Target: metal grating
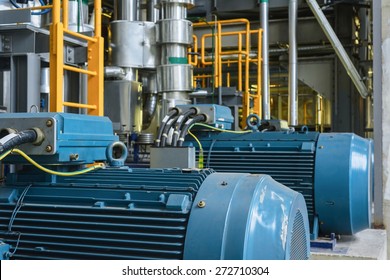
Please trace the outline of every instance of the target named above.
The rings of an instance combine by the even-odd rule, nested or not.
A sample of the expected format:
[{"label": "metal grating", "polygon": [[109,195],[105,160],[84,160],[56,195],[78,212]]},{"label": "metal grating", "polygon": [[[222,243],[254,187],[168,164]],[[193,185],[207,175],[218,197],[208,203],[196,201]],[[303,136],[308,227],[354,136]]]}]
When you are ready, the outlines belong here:
[{"label": "metal grating", "polygon": [[[209,170],[185,173],[175,170],[160,170],[156,171],[138,170],[130,173],[127,169],[103,170],[86,175],[68,178],[57,178],[59,182],[55,184],[35,184],[30,186],[4,187],[0,190],[0,239],[12,246],[11,252],[15,250],[12,259],[145,259],[182,259],[189,212],[193,199],[204,180],[213,171]],[[171,194],[186,201],[188,197],[188,203],[177,204],[167,203]],[[18,194],[14,200],[11,195],[16,190]],[[26,189],[25,196],[21,195]]]},{"label": "metal grating", "polygon": [[308,237],[305,232],[304,220],[302,215],[300,211],[298,210],[296,214],[294,219],[292,232],[291,236],[290,253],[290,259],[293,260],[304,260],[308,259],[307,242],[308,242],[307,237]]}]

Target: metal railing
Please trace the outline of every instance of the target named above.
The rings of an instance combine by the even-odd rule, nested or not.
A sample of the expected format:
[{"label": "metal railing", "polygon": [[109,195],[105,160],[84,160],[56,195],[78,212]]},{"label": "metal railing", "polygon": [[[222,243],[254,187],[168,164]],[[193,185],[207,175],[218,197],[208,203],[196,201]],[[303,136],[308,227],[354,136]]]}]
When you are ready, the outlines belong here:
[{"label": "metal railing", "polygon": [[[246,126],[245,120],[247,116],[254,113],[261,116],[261,50],[262,46],[261,42],[262,34],[262,29],[254,30],[250,30],[250,22],[246,19],[235,19],[231,20],[225,20],[209,22],[194,23],[194,30],[200,28],[211,27],[214,32],[203,34],[199,40],[195,35],[193,48],[189,50],[190,54],[188,58],[189,62],[196,67],[203,68],[213,67],[212,74],[204,74],[194,75],[194,86],[200,81],[203,87],[206,85],[206,80],[212,80],[213,87],[217,88],[225,86],[230,87],[232,84],[232,76],[229,71],[223,72],[223,65],[228,65],[227,70],[236,63],[237,67],[237,72],[235,76],[237,77],[237,90],[243,93],[241,128]],[[234,49],[223,44],[223,39],[228,37],[236,39],[237,45]],[[257,85],[251,88],[250,81],[250,68],[251,64],[256,65],[256,70],[255,80],[252,84]],[[256,46],[257,54],[251,57],[251,37],[257,36],[258,40]],[[234,26],[243,30],[231,31],[224,31],[224,28]],[[209,40],[213,40],[211,53],[206,45]],[[212,57],[209,59],[210,53]]]}]

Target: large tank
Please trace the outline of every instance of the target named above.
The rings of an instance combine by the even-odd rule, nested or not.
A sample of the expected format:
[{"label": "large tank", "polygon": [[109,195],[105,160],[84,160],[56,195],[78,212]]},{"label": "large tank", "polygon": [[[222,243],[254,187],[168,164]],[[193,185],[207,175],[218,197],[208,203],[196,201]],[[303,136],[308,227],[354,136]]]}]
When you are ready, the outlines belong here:
[{"label": "large tank", "polygon": [[215,173],[211,170],[147,169],[133,169],[123,168],[109,168],[78,176],[66,177],[45,174],[32,170],[9,175],[5,186],[0,187],[0,241],[11,246],[3,257],[13,259],[136,259],[140,260],[155,259],[307,259],[309,255],[309,234],[306,205],[301,194],[285,187],[268,176],[231,173]]},{"label": "large tank", "polygon": [[[198,131],[196,134],[204,150],[204,166],[220,172],[240,172],[258,174],[267,174],[277,181],[303,195],[307,205],[312,234],[315,239],[318,235],[328,235],[332,233],[344,235],[351,235],[370,227],[371,200],[370,191],[372,184],[372,173],[373,169],[372,158],[372,143],[368,140],[351,133],[321,133],[304,131],[300,132],[284,131],[257,131],[241,134],[236,134],[228,132],[204,131]],[[185,145],[199,146],[192,137],[188,137]]]}]

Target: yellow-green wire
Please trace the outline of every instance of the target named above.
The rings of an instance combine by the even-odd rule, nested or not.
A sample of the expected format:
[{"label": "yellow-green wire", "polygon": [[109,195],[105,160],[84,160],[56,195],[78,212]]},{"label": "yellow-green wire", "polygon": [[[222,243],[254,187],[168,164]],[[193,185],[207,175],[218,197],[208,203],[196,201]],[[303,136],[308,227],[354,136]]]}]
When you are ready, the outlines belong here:
[{"label": "yellow-green wire", "polygon": [[252,130],[240,131],[234,131],[217,128],[206,124],[200,123],[195,123],[190,126],[188,130],[188,134],[192,136],[195,140],[197,143],[199,147],[199,159],[198,168],[202,169],[204,166],[204,161],[203,148],[200,141],[199,140],[190,130],[195,126],[200,126],[215,130],[217,131],[224,132],[239,134],[247,133],[252,132]]},{"label": "yellow-green wire", "polygon": [[227,130],[214,127],[206,124],[200,123],[196,123],[192,125],[191,125],[189,129],[189,130],[194,126],[202,126],[216,131],[232,133],[239,134],[247,133],[252,132],[252,130],[238,131]]},{"label": "yellow-green wire", "polygon": [[39,164],[26,154],[22,151],[18,149],[15,149],[8,151],[0,156],[0,161],[4,159],[7,156],[12,153],[17,153],[23,157],[30,163],[39,169],[45,172],[53,175],[62,176],[74,176],[84,174],[94,170],[103,168],[104,164],[103,163],[99,163],[92,166],[88,168],[82,170],[71,172],[60,172],[48,169],[44,167]]},{"label": "yellow-green wire", "polygon": [[199,148],[199,152],[198,167],[199,169],[203,169],[204,165],[203,149],[201,143],[197,137],[190,131],[190,128],[188,131],[189,135],[191,135],[195,140],[198,144]]},{"label": "yellow-green wire", "polygon": [[0,156],[0,161],[4,159],[6,157],[11,153],[11,150],[8,151],[4,153]]}]

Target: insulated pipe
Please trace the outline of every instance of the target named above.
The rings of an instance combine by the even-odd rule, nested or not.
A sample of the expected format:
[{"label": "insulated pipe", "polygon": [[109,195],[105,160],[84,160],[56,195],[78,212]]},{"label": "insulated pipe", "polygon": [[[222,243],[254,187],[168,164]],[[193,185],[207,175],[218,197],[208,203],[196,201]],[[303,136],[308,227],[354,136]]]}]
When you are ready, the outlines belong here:
[{"label": "insulated pipe", "polygon": [[297,71],[297,48],[296,31],[297,23],[298,5],[297,0],[290,0],[289,11],[289,77],[288,88],[289,96],[288,101],[289,105],[288,116],[288,121],[289,125],[294,126],[298,126],[298,101],[297,86],[298,82]]},{"label": "insulated pipe", "polygon": [[369,94],[369,92],[367,88],[363,82],[358,72],[334,31],[325,16],[318,4],[315,0],[306,0],[306,1],[319,23],[321,27],[328,39],[332,45],[338,57],[342,63],[353,82],[358,91],[362,97],[362,98],[366,98]]},{"label": "insulated pipe", "polygon": [[261,86],[262,94],[262,119],[267,119],[267,120],[271,118],[270,109],[270,101],[269,78],[269,46],[268,33],[269,35],[268,26],[269,0],[259,0],[260,4],[260,26],[263,30],[262,43],[262,88]]},{"label": "insulated pipe", "polygon": [[138,0],[115,0],[114,5],[114,16],[115,20],[119,20],[136,21],[138,20]]},{"label": "insulated pipe", "polygon": [[121,79],[121,80],[125,79],[126,74],[123,68],[116,66],[107,66],[105,67],[104,68],[104,77],[107,78],[114,78]]},{"label": "insulated pipe", "polygon": [[150,125],[155,115],[158,102],[158,97],[157,93],[149,93],[146,99],[145,105],[143,107],[143,129],[147,129]]}]

